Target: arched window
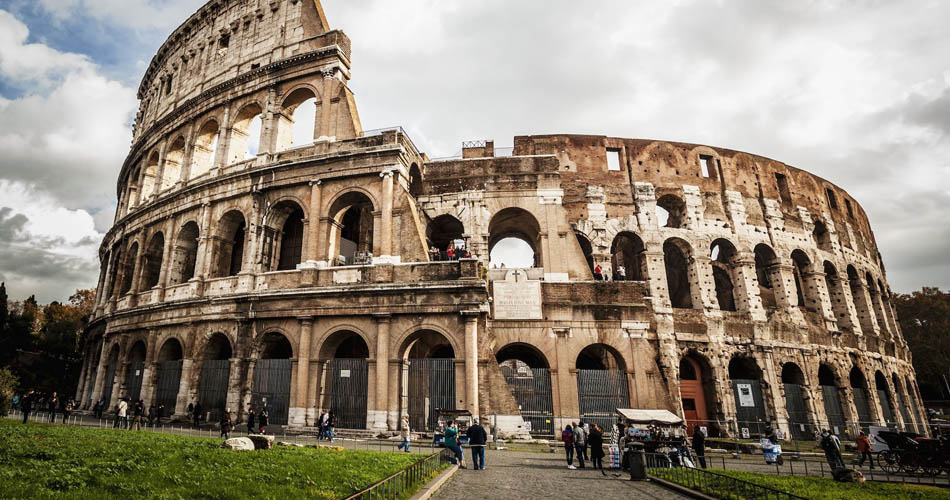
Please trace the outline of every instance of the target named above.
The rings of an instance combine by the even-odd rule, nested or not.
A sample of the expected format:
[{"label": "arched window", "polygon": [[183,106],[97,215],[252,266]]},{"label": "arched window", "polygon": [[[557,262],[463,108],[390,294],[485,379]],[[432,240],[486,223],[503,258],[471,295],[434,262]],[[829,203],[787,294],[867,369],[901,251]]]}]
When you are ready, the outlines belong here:
[{"label": "arched window", "polygon": [[214,277],[236,276],[242,268],[246,234],[245,230],[246,226],[243,214],[237,211],[229,211],[218,221],[218,239],[215,243],[217,247],[214,271]]},{"label": "arched window", "polygon": [[373,202],[364,194],[356,191],[352,191],[344,194],[335,200],[331,205],[329,212],[333,221],[330,225],[329,248],[328,256],[339,265],[370,262],[373,254],[373,245],[374,219],[372,214],[374,210]]},{"label": "arched window", "polygon": [[686,213],[685,204],[680,197],[670,194],[668,194],[660,197],[657,201],[657,215],[659,227],[676,228],[684,227]]},{"label": "arched window", "polygon": [[141,200],[146,200],[158,192],[160,180],[158,179],[159,161],[159,153],[153,150],[146,163],[142,178],[142,185],[140,197]]},{"label": "arched window", "polygon": [[814,221],[813,237],[818,247],[822,250],[829,252],[833,251],[830,233],[824,223],[818,220]]},{"label": "arched window", "polygon": [[274,214],[278,223],[283,220],[280,231],[279,254],[277,265],[277,270],[293,270],[302,260],[304,221],[304,211],[294,202],[283,202],[275,207]]},{"label": "arched window", "polygon": [[263,335],[259,342],[259,357],[254,366],[254,379],[251,398],[251,406],[259,413],[265,406],[269,414],[269,423],[275,425],[286,425],[288,421],[290,398],[290,388],[293,352],[291,344],[285,336],[276,332],[271,332]]},{"label": "arched window", "polygon": [[802,250],[794,250],[791,255],[794,266],[793,270],[797,293],[798,307],[806,307],[813,311],[817,311],[816,302],[811,295],[814,290],[806,290],[806,277],[811,264],[810,260]]},{"label": "arched window", "polygon": [[127,180],[128,189],[127,200],[127,208],[129,212],[140,203],[141,191],[138,185],[140,181],[140,169],[136,168],[129,176]]},{"label": "arched window", "polygon": [[432,255],[434,260],[442,260],[446,258],[446,250],[451,246],[453,249],[459,247],[459,243],[463,249],[466,243],[463,238],[464,228],[462,223],[456,218],[451,215],[444,214],[435,218],[428,224],[426,232],[429,245],[435,248],[440,253]]},{"label": "arched window", "polygon": [[124,295],[131,291],[134,276],[136,261],[138,258],[139,247],[137,241],[131,245],[131,246],[124,262],[122,284],[120,291],[120,295]]},{"label": "arched window", "polygon": [[243,108],[238,114],[232,126],[229,146],[228,165],[238,163],[256,157],[258,153],[261,130],[261,123],[262,109],[259,104],[253,103]]},{"label": "arched window", "polygon": [[714,283],[716,291],[719,308],[724,311],[737,311],[733,280],[733,273],[737,252],[732,243],[724,239],[718,239],[712,242],[710,249],[710,256],[713,273]]},{"label": "arched window", "polygon": [[669,294],[672,307],[677,308],[693,308],[691,293],[691,281],[688,257],[690,256],[690,248],[687,242],[672,237],[664,243],[664,260]]},{"label": "arched window", "polygon": [[148,290],[158,285],[163,261],[165,240],[163,233],[159,232],[152,236],[151,240],[144,255],[142,284],[143,290]]},{"label": "arched window", "polygon": [[157,404],[164,407],[164,415],[170,415],[176,413],[177,394],[179,390],[182,367],[183,351],[181,343],[173,338],[166,341],[159,350],[156,377],[156,388],[155,399]]},{"label": "arched window", "polygon": [[[644,279],[645,257],[645,247],[641,239],[636,234],[629,232],[620,232],[615,237],[611,246],[611,263],[614,273],[614,279],[622,279],[640,281]],[[622,266],[624,272],[620,272]]]},{"label": "arched window", "polygon": [[181,178],[181,170],[183,165],[185,150],[185,141],[184,137],[179,136],[171,145],[166,152],[164,167],[162,171],[161,190],[164,191],[172,188]]},{"label": "arched window", "polygon": [[540,248],[540,226],[535,217],[529,211],[515,207],[510,207],[500,211],[493,216],[489,224],[489,244],[490,262],[493,266],[513,268],[542,267]]},{"label": "arched window", "polygon": [[776,267],[779,262],[777,257],[774,252],[768,245],[762,244],[758,244],[754,249],[754,255],[756,274],[761,299],[764,308],[772,308],[776,307],[775,295],[772,282]]},{"label": "arched window", "polygon": [[231,366],[232,348],[228,339],[223,333],[214,333],[204,347],[199,379],[198,396],[200,404],[204,411],[210,413],[209,418],[211,422],[218,421],[226,408]]},{"label": "arched window", "polygon": [[184,225],[179,232],[174,246],[171,273],[169,277],[169,284],[174,285],[186,282],[194,277],[195,269],[197,258],[197,251],[199,232],[198,225],[193,220]]},{"label": "arched window", "polygon": [[[582,234],[576,232],[575,235],[578,243],[584,256],[586,262],[592,274],[593,274],[595,267],[592,252],[592,247],[590,242],[588,238]],[[616,269],[616,266],[613,267]]]},{"label": "arched window", "polygon": [[333,409],[340,427],[354,429],[367,428],[368,368],[369,349],[363,337],[353,331],[343,330],[334,333],[326,340],[320,350],[319,358],[327,363],[329,383],[322,384],[321,406]]},{"label": "arched window", "polygon": [[317,110],[317,103],[316,94],[308,88],[303,87],[295,90],[287,96],[281,106],[282,110],[278,123],[277,151],[284,150],[313,143],[315,137]]},{"label": "arched window", "polygon": [[194,142],[192,156],[190,171],[190,178],[196,178],[206,174],[211,170],[214,164],[219,136],[219,126],[216,121],[212,120],[204,124],[199,131]]},{"label": "arched window", "polygon": [[419,167],[414,163],[410,166],[409,173],[409,188],[410,194],[417,197],[423,194],[423,176]]}]

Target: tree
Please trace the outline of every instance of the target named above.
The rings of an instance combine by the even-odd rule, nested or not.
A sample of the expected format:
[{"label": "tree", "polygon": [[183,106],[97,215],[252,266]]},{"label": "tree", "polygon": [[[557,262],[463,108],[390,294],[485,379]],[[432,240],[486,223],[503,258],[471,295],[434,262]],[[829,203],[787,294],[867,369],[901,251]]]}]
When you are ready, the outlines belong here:
[{"label": "tree", "polygon": [[6,329],[8,313],[7,296],[5,285],[5,283],[0,283],[0,341],[6,338]]},{"label": "tree", "polygon": [[950,293],[943,292],[935,287],[925,287],[920,291],[916,291],[910,294],[899,294],[894,296],[894,304],[897,310],[900,326],[913,356],[913,362],[922,397],[926,400],[943,399],[950,399],[950,392],[945,381],[950,381],[950,365],[947,361],[950,357]]}]

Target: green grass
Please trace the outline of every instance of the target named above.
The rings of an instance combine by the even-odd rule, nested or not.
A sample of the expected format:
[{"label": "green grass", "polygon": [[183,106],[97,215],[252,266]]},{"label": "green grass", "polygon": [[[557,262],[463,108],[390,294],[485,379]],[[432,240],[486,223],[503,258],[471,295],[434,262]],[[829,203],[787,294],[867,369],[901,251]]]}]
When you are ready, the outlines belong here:
[{"label": "green grass", "polygon": [[153,433],[26,424],[0,418],[0,498],[36,498],[117,499],[140,498],[174,499],[309,498],[332,499],[345,497],[373,484],[422,458],[412,454],[288,447],[279,447],[269,450],[239,452],[220,448],[221,440],[157,434]]},{"label": "green grass", "polygon": [[[950,490],[930,486],[908,485],[896,483],[869,482],[861,483],[839,483],[830,478],[774,475],[739,471],[726,471],[716,470],[714,472],[776,489],[802,497],[815,500],[839,500],[843,499],[856,500],[950,500]],[[676,480],[676,476],[666,476],[661,473],[656,476],[687,486],[685,482]],[[712,492],[697,488],[711,495]],[[738,498],[733,496],[720,498]]]}]

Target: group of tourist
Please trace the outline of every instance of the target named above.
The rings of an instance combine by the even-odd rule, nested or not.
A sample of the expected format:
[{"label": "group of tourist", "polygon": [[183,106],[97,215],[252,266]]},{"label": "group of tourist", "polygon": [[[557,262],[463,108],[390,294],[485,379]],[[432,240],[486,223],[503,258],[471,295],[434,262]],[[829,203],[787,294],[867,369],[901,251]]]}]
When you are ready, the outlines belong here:
[{"label": "group of tourist", "polygon": [[[488,439],[488,435],[485,429],[476,417],[470,426],[465,431],[469,441],[468,443],[471,449],[472,461],[472,466],[473,470],[485,470],[485,449]],[[461,469],[465,469],[464,456],[459,439],[460,435],[460,431],[458,425],[455,421],[451,421],[444,429],[444,446],[453,453],[455,459],[449,459],[453,463],[457,463]],[[404,417],[404,423],[408,433],[408,417]],[[408,443],[406,447],[408,451]]]},{"label": "group of tourist", "polygon": [[618,265],[616,269],[611,273],[610,266],[602,267],[599,263],[593,267],[593,275],[595,280],[602,281],[625,281],[627,278],[625,267],[622,265]]},{"label": "group of tourist", "polygon": [[572,470],[578,468],[573,465],[575,455],[581,469],[586,467],[586,462],[590,461],[593,468],[600,470],[602,474],[606,475],[603,469],[603,459],[605,455],[603,447],[603,430],[595,423],[589,424],[582,420],[578,423],[573,422],[565,427],[561,434],[561,440],[564,444],[568,468]]},{"label": "group of tourist", "polygon": [[447,261],[458,260],[464,258],[471,258],[471,254],[468,250],[461,246],[457,247],[454,243],[450,243],[444,251],[440,251],[439,248],[434,245],[430,246],[429,251],[430,261]]},{"label": "group of tourist", "polygon": [[66,423],[76,405],[74,401],[70,398],[60,398],[57,392],[55,391],[48,395],[37,394],[33,389],[29,389],[24,395],[15,394],[11,401],[13,407],[18,409],[23,413],[22,422],[26,423],[31,413],[34,414],[41,411],[47,411],[47,418],[49,423],[54,423],[57,413],[62,413],[62,423]]}]

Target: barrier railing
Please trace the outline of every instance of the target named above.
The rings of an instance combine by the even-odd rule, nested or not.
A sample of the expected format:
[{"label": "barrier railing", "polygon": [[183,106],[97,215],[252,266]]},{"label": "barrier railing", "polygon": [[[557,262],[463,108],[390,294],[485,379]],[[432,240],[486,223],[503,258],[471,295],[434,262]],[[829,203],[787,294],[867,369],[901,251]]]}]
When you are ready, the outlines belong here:
[{"label": "barrier railing", "polygon": [[662,466],[663,462],[669,463],[665,456],[649,454],[647,458],[647,468],[648,474],[656,478],[662,479],[711,496],[724,499],[747,500],[745,499],[806,500],[805,498],[777,489],[702,469],[686,467],[676,467]]},{"label": "barrier railing", "polygon": [[402,498],[425,482],[448,461],[444,450],[432,454],[424,459],[409,466],[365,489],[347,498],[346,500],[385,500]]}]

